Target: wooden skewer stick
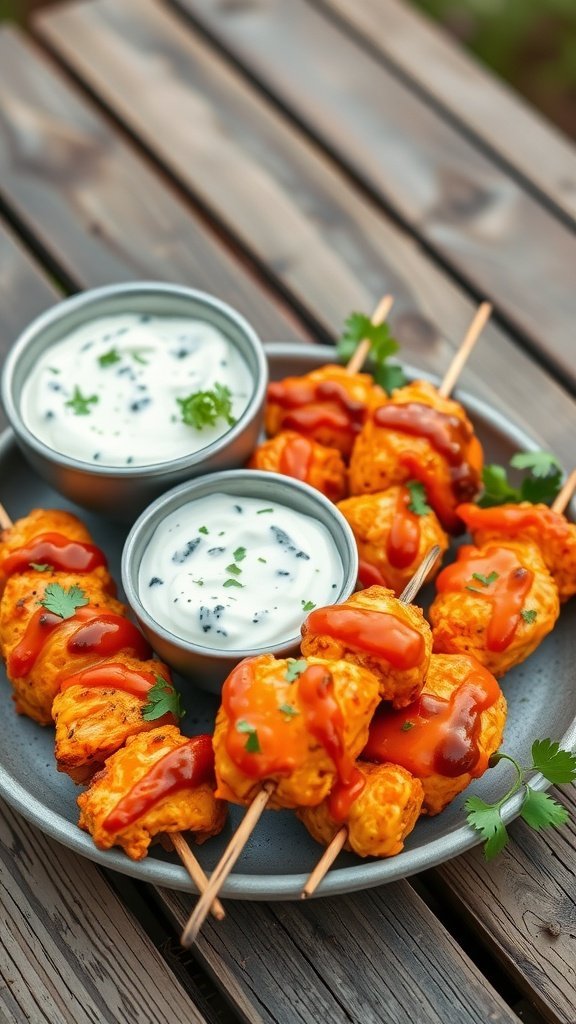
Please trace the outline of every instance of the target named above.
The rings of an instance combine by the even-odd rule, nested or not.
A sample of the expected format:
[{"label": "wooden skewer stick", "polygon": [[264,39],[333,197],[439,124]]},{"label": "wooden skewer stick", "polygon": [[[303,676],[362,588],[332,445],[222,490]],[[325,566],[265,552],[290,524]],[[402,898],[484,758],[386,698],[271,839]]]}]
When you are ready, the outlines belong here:
[{"label": "wooden skewer stick", "polygon": [[[335,834],[323,853],[320,859],[309,876],[301,893],[301,899],[306,899],[313,895],[345,845],[348,837],[348,828],[344,824]],[[416,572],[399,597],[399,601],[406,604],[410,603],[426,580],[440,554],[440,548],[436,545],[427,554]]]},{"label": "wooden skewer stick", "polygon": [[[346,366],[346,372],[351,375],[359,372],[365,361],[368,355],[371,345],[370,339],[365,338],[360,343]],[[386,320],[392,307],[394,300],[391,295],[385,295],[379,302],[370,318],[373,325],[378,326]]]},{"label": "wooden skewer stick", "polygon": [[576,467],[568,476],[561,490],[555,499],[551,507],[554,512],[562,513],[564,512],[576,489]]},{"label": "wooden skewer stick", "polygon": [[185,927],[181,937],[181,942],[184,947],[189,947],[194,943],[207,916],[213,900],[231,871],[247,842],[270,799],[276,787],[276,783],[269,781],[263,786],[248,808],[241,823],[231,839],[218,864],[212,873],[207,887],[198,901]]},{"label": "wooden skewer stick", "polygon": [[492,305],[486,301],[479,306],[466,334],[453,359],[447,371],[439,388],[439,395],[445,399],[449,396],[463,368],[492,312]]},{"label": "wooden skewer stick", "polygon": [[[181,833],[170,833],[169,839],[183,864],[201,894],[208,886],[208,879],[200,864]],[[5,530],[10,528],[13,524],[4,506],[0,502],[0,529]],[[211,909],[215,919],[222,920],[225,916],[225,911],[219,900],[215,899],[212,903]]]}]

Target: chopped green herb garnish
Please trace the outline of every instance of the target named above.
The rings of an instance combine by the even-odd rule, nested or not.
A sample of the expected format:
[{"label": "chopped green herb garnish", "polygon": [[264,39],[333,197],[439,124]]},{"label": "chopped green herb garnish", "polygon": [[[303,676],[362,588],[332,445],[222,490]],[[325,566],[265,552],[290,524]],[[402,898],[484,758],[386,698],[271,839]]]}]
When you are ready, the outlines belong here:
[{"label": "chopped green herb garnish", "polygon": [[89,415],[90,411],[89,406],[98,403],[99,399],[97,395],[87,396],[88,397],[83,396],[79,388],[76,386],[73,393],[73,397],[64,404],[72,409],[75,415]]},{"label": "chopped green herb garnish", "polygon": [[289,704],[285,703],[279,707],[279,711],[286,715],[290,717],[294,717],[299,715],[301,713],[295,708]]},{"label": "chopped green herb garnish", "polygon": [[228,578],[223,584],[224,588],[228,588],[233,587],[243,588],[244,585],[237,580],[232,578]]},{"label": "chopped green herb garnish", "polygon": [[258,557],[258,562],[265,564],[267,564],[267,560],[266,559],[262,557]]},{"label": "chopped green herb garnish", "polygon": [[490,507],[508,503],[517,503],[525,501],[550,504],[558,494],[562,483],[562,467],[554,455],[544,451],[516,453],[510,460],[510,466],[527,472],[519,488],[513,487],[508,481],[506,468],[498,465],[489,465],[484,467],[483,474],[484,492],[478,502],[481,507]]},{"label": "chopped green herb garnish", "polygon": [[547,827],[556,827],[568,821],[568,811],[546,793],[533,790],[525,778],[532,771],[540,772],[551,784],[569,783],[576,780],[576,756],[569,751],[560,749],[558,742],[544,739],[535,741],[532,746],[532,765],[525,769],[511,756],[503,752],[495,753],[490,760],[491,767],[503,760],[510,762],[516,771],[516,779],[511,787],[499,801],[489,804],[474,795],[465,801],[468,823],[479,832],[484,840],[484,853],[486,860],[490,860],[504,848],[508,841],[508,833],[501,816],[501,810],[508,800],[519,791],[523,790],[521,817],[532,828],[536,830]]},{"label": "chopped green herb garnish", "polygon": [[77,608],[89,604],[89,599],[81,588],[75,585],[66,590],[61,585],[56,583],[52,583],[47,586],[44,592],[44,597],[39,603],[49,611],[59,616],[63,619],[67,619],[73,617]]},{"label": "chopped green herb garnish", "polygon": [[225,571],[237,576],[241,574],[242,570],[235,564],[232,563],[226,566]]},{"label": "chopped green herb garnish", "polygon": [[271,513],[274,512],[274,508],[266,508],[258,510],[257,509],[257,514]]},{"label": "chopped green herb garnish", "polygon": [[499,574],[493,570],[488,576],[484,575],[480,573],[473,573],[472,578],[480,582],[485,586],[489,586],[499,578]]},{"label": "chopped green herb garnish", "polygon": [[535,622],[537,618],[537,611],[532,609],[533,610],[522,610],[521,614],[523,619],[526,623],[531,624]]},{"label": "chopped green herb garnish", "polygon": [[245,559],[246,555],[246,547],[239,547],[234,551],[233,555],[235,562],[239,562]]},{"label": "chopped green herb garnish", "polygon": [[313,610],[316,606],[316,604],[311,601],[304,601],[304,599],[302,599],[302,609],[305,611],[309,611]]},{"label": "chopped green herb garnish", "polygon": [[228,387],[216,383],[212,390],[194,392],[182,400],[178,397],[177,401],[181,408],[181,419],[185,424],[200,430],[207,426],[213,426],[220,419],[224,419],[231,427],[236,421],[232,414],[231,392]]},{"label": "chopped green herb garnish", "polygon": [[148,360],[144,359],[140,352],[145,351],[150,351],[147,349],[134,349],[129,351],[134,361],[142,365],[148,365]]},{"label": "chopped green herb garnish", "polygon": [[37,571],[42,572],[48,571],[53,569],[53,566],[47,563],[41,563],[30,562],[29,564],[31,568]]},{"label": "chopped green herb garnish", "polygon": [[207,527],[205,526],[203,526],[199,528],[199,532],[202,534],[207,535],[209,534],[209,531]]},{"label": "chopped green herb garnish", "polygon": [[254,727],[244,720],[241,720],[236,723],[236,728],[238,732],[247,734],[247,740],[244,749],[249,753],[261,753],[261,749],[257,731]]},{"label": "chopped green herb garnish", "polygon": [[411,721],[407,720],[401,726],[401,731],[408,731],[414,727],[415,723]]},{"label": "chopped green herb garnish", "polygon": [[182,718],[185,714],[180,695],[178,691],[160,675],[155,674],[155,683],[148,692],[147,701],[142,710],[142,718],[146,721],[153,721],[162,717],[166,714],[171,713],[178,719]]},{"label": "chopped green herb garnish", "polygon": [[468,584],[465,588],[465,589],[474,593],[481,594],[482,596],[484,592],[476,588],[469,585]]},{"label": "chopped green herb garnish", "polygon": [[375,367],[373,375],[375,380],[388,392],[402,386],[407,382],[401,367],[396,364],[389,364],[388,359],[398,351],[399,345],[391,334],[389,326],[386,322],[379,325],[373,324],[369,316],[359,313],[353,313],[346,319],[343,333],[337,345],[337,350],[340,357],[344,362],[348,362],[363,339],[369,339],[371,343],[370,358]]},{"label": "chopped green herb garnish", "polygon": [[204,581],[201,579],[196,579],[198,580],[193,580],[194,583],[200,586],[202,586],[204,585]]},{"label": "chopped green herb garnish", "polygon": [[55,375],[58,375],[62,372],[57,368],[53,367],[49,367],[49,372],[50,372]]},{"label": "chopped green herb garnish", "polygon": [[285,675],[286,681],[291,682],[295,681],[307,668],[308,664],[306,659],[289,659],[289,663],[286,670]]},{"label": "chopped green herb garnish", "polygon": [[432,511],[426,500],[427,496],[423,484],[418,481],[407,481],[406,486],[410,493],[410,500],[408,507],[410,511],[419,516],[426,515]]},{"label": "chopped green herb garnish", "polygon": [[115,347],[107,352],[99,356],[98,359],[100,366],[105,367],[113,365],[121,361],[121,357]]}]

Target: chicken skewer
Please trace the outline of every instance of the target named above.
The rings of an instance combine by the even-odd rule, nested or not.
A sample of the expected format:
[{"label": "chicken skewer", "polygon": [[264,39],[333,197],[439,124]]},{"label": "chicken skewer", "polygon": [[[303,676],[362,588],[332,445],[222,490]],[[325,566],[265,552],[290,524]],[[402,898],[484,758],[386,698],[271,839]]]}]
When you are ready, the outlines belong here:
[{"label": "chicken skewer", "polygon": [[[301,898],[305,899],[312,895],[344,847],[348,839],[348,828],[344,825],[337,831],[310,875],[301,893]],[[428,578],[440,554],[440,549],[437,547],[432,549],[412,579],[398,599],[403,604],[409,605]]]},{"label": "chicken skewer", "polygon": [[[243,800],[254,797],[240,827],[232,838],[223,856],[211,876],[209,886],[198,902],[182,934],[182,945],[189,946],[194,942],[206,917],[210,899],[218,892],[237,860],[265,808],[275,799],[284,798],[280,806],[292,807],[317,804],[327,795],[335,779],[334,770],[329,771],[330,759],[326,762],[325,757],[323,761],[317,762],[318,774],[312,777],[318,779],[312,791],[306,790],[298,774],[292,770],[293,780],[280,777],[278,782],[268,779],[262,788],[256,789],[257,779],[249,776],[250,764],[246,766],[245,783],[242,795]],[[352,672],[350,713],[346,717],[346,728],[354,734],[358,745],[354,750],[350,748],[351,735],[347,737],[348,774],[346,778],[349,798],[353,796],[354,760],[361,748],[361,740],[372,716],[378,699],[379,681],[370,668],[363,665],[361,656],[351,654],[348,660],[326,661],[320,658],[309,657],[304,665],[315,670],[322,665],[329,666],[346,687],[346,676]],[[414,596],[426,578],[439,554],[437,547],[429,553],[406,591],[406,602]],[[219,769],[219,792],[222,787],[223,773],[229,770],[225,759]],[[227,704],[229,679],[223,689],[223,704]],[[220,730],[217,722],[215,745],[218,757]],[[245,693],[241,691],[239,707],[247,708]],[[423,646],[419,659],[429,657],[429,652]],[[244,671],[243,667],[249,663],[243,662],[235,672]],[[292,704],[283,704],[284,708],[294,707],[295,699]],[[246,722],[238,722],[245,732]],[[422,682],[425,674],[425,662],[422,668]],[[291,724],[299,723],[299,718],[293,718]],[[271,693],[268,685],[265,693]],[[374,666],[375,658],[369,663]],[[225,775],[224,781],[232,776]],[[327,718],[324,712],[320,718]]]},{"label": "chicken skewer", "polygon": [[[201,893],[206,886],[208,880],[200,864],[183,837],[179,832],[170,836],[177,853],[193,881]],[[0,531],[13,530],[14,524],[4,508],[0,503]],[[103,586],[109,590],[113,587],[105,568],[97,566],[96,571]],[[216,899],[212,904],[211,909],[215,917],[220,920],[224,919],[225,913],[220,901]],[[99,550],[90,545],[83,545],[89,549],[88,556],[92,559],[86,563],[89,565],[97,559],[95,552]],[[10,563],[18,560],[21,555],[17,554],[5,560],[3,568],[15,568]],[[143,638],[139,637],[142,645],[136,652],[146,655],[148,651]],[[52,550],[54,550],[56,534],[39,534],[40,538],[51,537]],[[51,720],[51,716],[46,721],[45,712],[40,712],[33,716],[42,722]],[[40,539],[40,548],[36,537],[35,551],[39,551],[43,544],[45,547],[48,541]],[[122,606],[111,598],[110,599],[121,612]],[[135,627],[126,620],[128,627],[136,633]],[[68,515],[64,513],[60,514],[56,513],[56,519],[59,515],[63,518]],[[20,547],[16,550],[26,552],[26,547]],[[157,663],[157,671],[162,669],[161,663]],[[26,706],[21,706],[21,710],[27,711]],[[66,526],[70,528],[70,522],[66,521]],[[84,537],[86,531],[79,530]],[[138,646],[138,639],[133,643]],[[56,547],[61,543],[57,541]],[[81,557],[83,552],[79,552]]]}]

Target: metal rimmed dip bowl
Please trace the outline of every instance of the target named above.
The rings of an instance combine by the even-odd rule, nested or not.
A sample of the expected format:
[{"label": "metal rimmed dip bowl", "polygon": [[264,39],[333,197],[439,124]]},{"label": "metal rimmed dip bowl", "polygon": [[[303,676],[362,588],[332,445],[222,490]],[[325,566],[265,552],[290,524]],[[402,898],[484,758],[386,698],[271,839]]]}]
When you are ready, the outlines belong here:
[{"label": "metal rimmed dip bowl", "polygon": [[[212,296],[184,286],[159,282],[132,282],[106,286],[81,293],[58,304],[36,319],[20,336],[7,357],[2,376],[2,400],[18,444],[33,468],[57,490],[73,502],[117,520],[130,521],[154,498],[176,484],[202,474],[243,465],[257,444],[268,378],[267,364],[259,338],[248,322],[231,307]],[[233,422],[225,421],[223,433],[194,450],[199,438],[191,439],[190,450],[171,458],[170,454],[145,462],[146,452],[131,464],[129,455],[122,465],[97,461],[97,452],[89,459],[57,450],[35,432],[27,419],[25,390],[37,364],[51,348],[73,333],[109,317],[115,318],[134,315],[143,321],[162,318],[162,324],[184,320],[208,325],[222,336],[231,353],[240,360],[251,383],[246,385],[246,403]],[[86,426],[88,415],[95,410],[90,396],[85,394],[78,419],[69,413],[65,427]],[[98,357],[100,367],[107,365],[100,360],[116,361],[118,356],[113,336],[109,350]],[[61,387],[62,376],[55,376],[52,385],[55,391]],[[118,358],[118,364],[105,372],[118,373],[122,366]],[[134,363],[132,380],[143,369]],[[175,401],[172,422],[176,421],[177,406]]]},{"label": "metal rimmed dip bowl", "polygon": [[[152,647],[165,662],[202,688],[219,694],[220,685],[239,660],[252,655],[272,654],[280,658],[299,656],[300,626],[311,607],[338,603],[349,597],[355,587],[358,567],[357,547],[350,527],[336,506],[315,489],[291,478],[260,471],[231,470],[196,479],[179,486],[156,500],[142,513],[129,534],[122,554],[122,579],[126,597]],[[333,572],[313,576],[315,591],[290,593],[292,629],[284,629],[281,580],[288,575],[283,567],[298,564],[298,559],[307,559],[307,576],[318,571],[320,532],[334,556]],[[234,609],[231,600],[242,601],[248,617],[244,641],[232,648],[218,636],[226,626],[226,608]],[[238,529],[221,530],[217,511],[208,517],[203,499],[218,499],[218,503],[238,510]],[[270,620],[266,620],[267,642],[261,642],[257,608],[275,617],[278,627],[276,637],[270,635]],[[199,635],[187,640],[175,623],[177,614],[180,622],[192,620]],[[292,514],[293,532],[280,527],[282,508]],[[241,582],[259,579],[256,598],[253,590],[243,589]],[[164,587],[161,616],[153,603]],[[266,544],[273,557],[261,558]],[[209,576],[199,571],[202,560]],[[210,550],[214,550],[216,561],[212,564]]]}]

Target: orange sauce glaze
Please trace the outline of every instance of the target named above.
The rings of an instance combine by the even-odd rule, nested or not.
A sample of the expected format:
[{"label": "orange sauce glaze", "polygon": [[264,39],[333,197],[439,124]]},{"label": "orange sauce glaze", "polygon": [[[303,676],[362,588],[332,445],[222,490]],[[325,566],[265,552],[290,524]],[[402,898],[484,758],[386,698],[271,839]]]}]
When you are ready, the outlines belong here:
[{"label": "orange sauce glaze", "polygon": [[487,757],[480,752],[481,714],[496,702],[501,692],[494,676],[470,656],[470,672],[448,700],[424,692],[409,706],[398,711],[389,710],[382,705],[372,721],[368,742],[362,754],[363,759],[379,763],[389,762],[400,765],[419,778],[424,778],[434,773],[451,778],[467,773],[477,778],[487,769]]},{"label": "orange sauce glaze", "polygon": [[406,568],[412,564],[417,556],[420,543],[420,527],[419,516],[412,512],[409,507],[411,500],[410,491],[405,487],[401,487],[387,542],[387,557],[390,564],[396,568]]},{"label": "orange sauce glaze", "polygon": [[293,429],[300,433],[314,435],[317,430],[326,427],[352,437],[361,430],[366,416],[366,409],[363,403],[350,398],[342,384],[336,381],[328,381],[311,382],[303,379],[274,382],[268,386],[268,401],[290,411],[283,417],[282,424],[283,429]]},{"label": "orange sauce glaze", "polygon": [[570,535],[570,527],[564,516],[548,508],[539,507],[525,508],[513,506],[482,508],[470,503],[466,503],[458,507],[458,513],[471,531],[486,529],[495,530],[514,535],[516,532],[525,528],[535,527],[547,535],[555,537],[561,540]]},{"label": "orange sauce glaze", "polygon": [[287,439],[282,450],[279,466],[279,470],[282,474],[287,475],[304,482],[308,481],[313,455],[313,446],[310,440],[302,436],[303,437],[291,437]]},{"label": "orange sauce glaze", "polygon": [[[459,549],[457,561],[443,570],[437,580],[438,593],[461,591],[468,594],[471,587],[475,597],[491,602],[492,610],[487,632],[486,646],[488,650],[497,652],[505,650],[512,641],[520,621],[521,614],[534,577],[533,572],[524,568],[513,551],[495,546],[486,549],[484,554],[472,546],[464,546]],[[474,573],[487,577],[496,572],[497,578],[487,586],[475,578]]]},{"label": "orange sauce glaze", "polygon": [[[75,686],[117,689],[144,700],[155,682],[155,675],[151,672],[133,670],[120,663],[107,663],[97,665],[73,674],[63,679],[60,688],[61,692]],[[167,681],[166,686],[171,686]]]},{"label": "orange sauce glaze", "polygon": [[[307,745],[302,736],[302,730],[294,728],[293,716],[284,714],[278,705],[276,689],[268,680],[258,678],[252,659],[246,659],[235,668],[225,682],[222,693],[222,702],[229,724],[225,747],[233,762],[249,778],[263,780],[274,775],[287,776],[297,768],[307,753]],[[364,784],[364,780],[346,749],[344,738],[345,726],[343,715],[334,695],[333,675],[322,665],[309,665],[298,678],[299,713],[303,715],[307,731],[322,745],[335,766],[337,775],[336,791],[334,797],[334,812],[344,818],[352,801],[356,798]],[[239,730],[238,725],[248,725],[257,735],[259,752],[246,751],[248,732]]]},{"label": "orange sauce glaze", "polygon": [[115,654],[124,649],[133,649],[136,657],[142,660],[146,660],[152,656],[151,648],[135,625],[125,617],[114,613],[100,613],[88,623],[83,625],[68,639],[67,648],[70,653],[83,655],[93,653],[99,657],[105,658]]},{"label": "orange sauce glaze", "polygon": [[385,587],[389,587],[379,568],[364,560],[359,559],[358,578],[363,587],[367,588],[373,585],[379,585]]},{"label": "orange sauce glaze", "polygon": [[4,574],[9,576],[15,573],[27,571],[32,563],[48,565],[56,571],[88,573],[101,566],[107,566],[105,557],[101,550],[92,544],[72,540],[56,532],[49,532],[37,536],[26,546],[16,550],[4,560],[1,567]]},{"label": "orange sauce glaze", "polygon": [[418,631],[406,622],[387,612],[339,605],[316,609],[310,613],[306,622],[308,635],[329,635],[352,648],[384,658],[396,669],[407,670],[418,666],[424,657],[425,648],[424,639]]},{"label": "orange sauce glaze", "polygon": [[376,425],[413,436],[422,437],[444,458],[448,466],[450,478],[450,493],[435,480],[433,474],[428,473],[409,452],[402,456],[402,463],[407,466],[413,476],[424,485],[430,501],[441,519],[451,529],[458,529],[459,522],[453,511],[455,504],[474,497],[478,491],[480,483],[480,473],[469,461],[468,456],[474,441],[474,435],[469,425],[457,417],[443,413],[427,405],[415,401],[404,404],[388,404],[377,409],[373,415]]},{"label": "orange sauce glaze", "polygon": [[119,802],[103,822],[103,827],[110,832],[120,831],[128,827],[151,810],[155,805],[165,798],[179,791],[196,788],[214,779],[214,756],[212,746],[212,736],[203,734],[192,738],[185,744],[171,751],[154,764],[146,774],[136,782],[130,790]]},{"label": "orange sauce glaze", "polygon": [[[45,643],[52,632],[70,620],[66,619],[41,607],[31,616],[22,639],[7,658],[7,673],[10,679],[21,678],[30,672],[40,654]],[[97,617],[99,613],[98,609],[87,607],[77,608],[73,618],[79,622],[85,622]]]}]

